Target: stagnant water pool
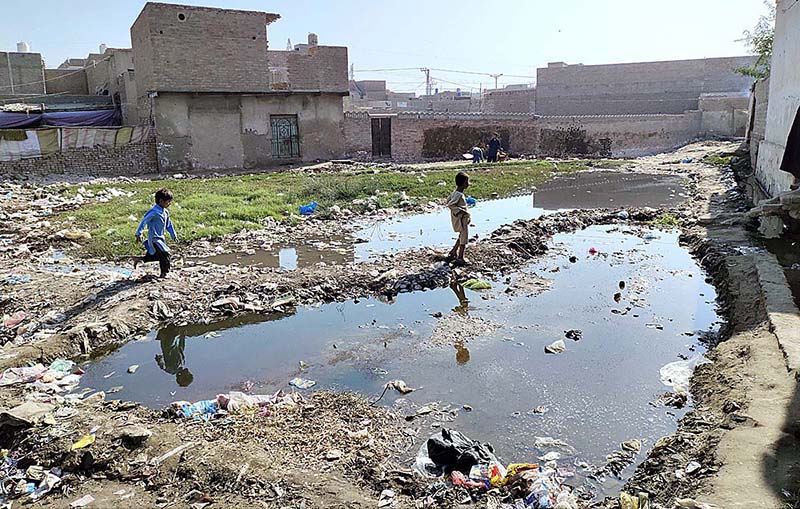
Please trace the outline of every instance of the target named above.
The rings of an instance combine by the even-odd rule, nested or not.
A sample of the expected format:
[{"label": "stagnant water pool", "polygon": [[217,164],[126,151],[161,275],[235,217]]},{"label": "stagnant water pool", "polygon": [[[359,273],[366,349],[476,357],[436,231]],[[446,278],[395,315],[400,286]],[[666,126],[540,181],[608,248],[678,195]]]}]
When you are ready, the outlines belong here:
[{"label": "stagnant water pool", "polygon": [[[659,207],[676,205],[684,198],[682,177],[677,176],[599,171],[586,171],[560,176],[544,183],[535,192],[513,197],[479,201],[470,211],[473,218],[472,235],[485,236],[504,224],[520,219],[533,219],[554,211],[579,208],[594,208]],[[344,235],[337,238],[310,238],[301,243],[284,244],[277,242],[271,250],[256,250],[251,253],[228,253],[205,258],[208,262],[225,265],[236,263],[243,265],[280,268],[292,270],[323,262],[327,264],[339,264],[369,259],[377,255],[424,247],[443,248],[453,244],[455,236],[450,227],[449,209],[443,208],[433,212],[362,221],[353,236],[361,241],[354,244],[354,239]]]},{"label": "stagnant water pool", "polygon": [[[699,337],[718,328],[714,290],[688,252],[679,246],[676,233],[600,225],[579,232],[554,236],[551,252],[512,277],[512,282],[526,275],[549,279],[548,291],[508,295],[504,278],[493,282],[494,289],[479,294],[456,287],[401,295],[389,303],[372,298],[300,309],[294,314],[279,318],[245,316],[213,324],[163,329],[86,365],[82,386],[100,390],[123,387],[110,397],[138,401],[157,409],[175,400],[208,399],[251,382],[255,393],[269,393],[282,388],[296,375],[317,381],[316,389],[352,390],[377,398],[387,380],[402,379],[418,390],[404,397],[390,390],[379,404],[413,408],[434,402],[459,408],[469,404],[474,410],[460,413],[451,426],[476,439],[492,443],[503,462],[530,461],[548,451],[535,448],[535,436],[549,436],[565,441],[575,450],[564,458],[598,464],[623,441],[638,437],[648,449],[659,438],[673,431],[682,412],[649,404],[668,388],[660,381],[659,370],[664,364],[703,353]],[[438,321],[455,317],[483,318],[500,326],[465,342],[440,345],[430,342]],[[546,354],[543,349],[570,329],[582,329],[581,341],[566,340],[567,351],[558,355]],[[621,485],[612,479],[600,489],[611,494]],[[133,363],[141,366],[132,376],[125,371]],[[543,415],[531,411],[542,404],[548,409]]]}]

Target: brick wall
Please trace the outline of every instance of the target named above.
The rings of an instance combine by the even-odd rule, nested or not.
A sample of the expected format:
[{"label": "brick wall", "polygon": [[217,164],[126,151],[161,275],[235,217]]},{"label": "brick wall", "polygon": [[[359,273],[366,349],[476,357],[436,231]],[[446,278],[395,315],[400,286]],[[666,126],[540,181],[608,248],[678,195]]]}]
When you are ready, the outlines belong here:
[{"label": "brick wall", "polygon": [[43,62],[39,53],[0,52],[0,94],[11,94],[13,89],[13,94],[41,94],[45,93],[43,79]]},{"label": "brick wall", "polygon": [[49,94],[62,94],[85,95],[89,94],[86,77],[86,73],[82,70],[68,69],[46,69],[45,73],[47,92]]},{"label": "brick wall", "polygon": [[269,74],[267,62],[267,37],[266,24],[277,17],[261,12],[229,10],[151,3],[147,3],[131,28],[131,33],[138,90],[141,95],[149,91],[231,92],[269,92]]},{"label": "brick wall", "polygon": [[[477,114],[402,112],[392,116],[392,160],[410,162],[426,160],[426,154],[431,154],[431,136],[453,140],[456,145],[451,147],[437,146],[435,152],[453,158],[468,151],[474,143],[485,142],[487,137],[496,132],[500,134],[505,148],[512,154],[541,154],[550,151],[568,152],[566,147],[552,147],[552,142],[560,132],[570,131],[581,135],[588,150],[585,155],[609,155],[601,152],[605,146],[614,157],[633,157],[666,151],[690,142],[700,136],[702,112],[693,112],[677,115],[647,115],[540,117],[529,114]],[[344,115],[345,156],[357,159],[370,159],[372,151],[371,132],[371,117],[366,113],[349,112]],[[546,147],[542,142],[544,132],[548,134],[551,144]],[[470,132],[475,139],[467,140],[463,135]],[[426,134],[429,142],[426,148]]]},{"label": "brick wall", "polygon": [[513,90],[493,90],[488,92],[484,95],[482,111],[489,113],[535,113],[535,109],[536,91],[534,87],[529,89]]},{"label": "brick wall", "polygon": [[37,180],[49,178],[56,175],[77,176],[130,176],[156,173],[158,171],[156,155],[155,142],[137,144],[129,144],[116,147],[95,147],[59,152],[48,156],[14,161],[0,162],[0,172],[5,178],[23,180]]},{"label": "brick wall", "polygon": [[283,88],[292,91],[319,91],[345,94],[349,93],[348,68],[348,56],[346,47],[322,46],[310,47],[305,51],[267,51],[267,59],[270,67],[286,68],[288,79],[288,88]]},{"label": "brick wall", "polygon": [[727,92],[748,92],[753,80],[735,73],[734,68],[754,63],[755,57],[736,57],[601,65],[580,65],[558,66],[537,69],[536,113],[543,115],[644,114],[656,113],[679,114],[686,110],[698,109],[698,97],[704,93]]}]

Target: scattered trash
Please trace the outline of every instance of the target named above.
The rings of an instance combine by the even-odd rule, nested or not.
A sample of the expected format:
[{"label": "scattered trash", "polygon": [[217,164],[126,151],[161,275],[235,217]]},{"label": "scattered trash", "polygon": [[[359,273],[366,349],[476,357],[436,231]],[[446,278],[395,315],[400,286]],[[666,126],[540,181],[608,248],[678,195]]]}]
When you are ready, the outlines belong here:
[{"label": "scattered trash", "polygon": [[467,197],[466,198],[466,203],[468,206],[472,206],[476,205],[477,201],[474,197],[470,196],[469,196]]},{"label": "scattered trash", "polygon": [[300,389],[308,389],[316,385],[316,381],[299,377],[295,377],[289,381],[289,385],[296,387]]},{"label": "scattered trash", "polygon": [[92,503],[96,499],[91,495],[86,495],[70,503],[70,507],[75,508],[81,507],[85,507]]},{"label": "scattered trash", "polygon": [[630,217],[628,212],[624,210],[621,211],[617,213],[617,218],[624,220],[626,220]]},{"label": "scattered trash", "polygon": [[694,158],[690,157],[688,157],[681,160],[682,163],[690,163],[694,162]]},{"label": "scattered trash", "polygon": [[594,247],[590,247],[588,251],[589,254],[592,255],[596,255],[599,251]]},{"label": "scattered trash", "polygon": [[576,256],[573,255],[569,257],[569,262],[572,263],[577,263],[578,259]]},{"label": "scattered trash", "polygon": [[573,329],[565,331],[565,337],[574,341],[578,341],[583,338],[582,337],[582,330],[576,329]]},{"label": "scattered trash", "polygon": [[12,274],[5,277],[5,283],[11,285],[22,284],[30,282],[31,278],[30,274],[26,274],[18,275]]},{"label": "scattered trash", "polygon": [[95,442],[95,433],[90,433],[85,435],[79,440],[72,444],[70,450],[73,451],[87,447]]},{"label": "scattered trash", "polygon": [[470,279],[461,284],[464,288],[469,289],[475,291],[491,289],[492,287],[491,283],[477,279]]},{"label": "scattered trash", "polygon": [[676,498],[674,504],[674,508],[687,509],[713,509],[717,506],[697,501],[693,499],[689,498]]},{"label": "scattered trash", "polygon": [[187,442],[167,452],[162,455],[152,459],[149,463],[152,466],[157,466],[159,465],[169,458],[177,454],[181,453],[187,449],[194,446],[196,444],[193,442]]},{"label": "scattered trash", "polygon": [[132,365],[127,368],[127,372],[130,374],[134,374],[138,369],[139,367],[140,366],[135,364],[133,365]]},{"label": "scattered trash", "polygon": [[701,355],[686,360],[674,361],[662,367],[659,371],[661,382],[668,387],[688,387],[690,378],[695,368],[700,365],[712,362]]},{"label": "scattered trash", "polygon": [[446,428],[442,428],[439,433],[432,436],[421,446],[416,458],[416,467],[422,473],[428,476],[439,476],[454,471],[458,471],[465,475],[469,474],[473,465],[499,463],[490,444],[483,444],[471,439],[457,431]]},{"label": "scattered trash", "polygon": [[470,412],[473,410],[473,407],[467,404],[464,404],[462,407],[465,411]]},{"label": "scattered trash", "polygon": [[544,347],[545,353],[554,354],[560,354],[566,350],[566,345],[564,340],[560,339]]},{"label": "scattered trash", "polygon": [[693,462],[690,462],[686,465],[685,470],[687,474],[692,474],[697,471],[701,468],[701,464],[695,461],[691,461]]},{"label": "scattered trash", "polygon": [[386,489],[381,492],[378,503],[378,508],[381,508],[390,506],[394,503],[395,491],[390,489]]},{"label": "scattered trash", "polygon": [[186,401],[180,401],[172,402],[170,406],[174,413],[181,417],[208,420],[216,414],[219,410],[219,405],[216,400],[203,400],[195,403],[191,403]]},{"label": "scattered trash", "polygon": [[45,495],[51,491],[61,483],[61,478],[57,475],[51,472],[49,472],[34,491],[31,493],[30,498],[34,500],[38,499]]},{"label": "scattered trash", "polygon": [[343,455],[342,451],[338,449],[332,449],[327,452],[325,456],[326,460],[333,461],[335,461],[341,459]]},{"label": "scattered trash", "polygon": [[45,420],[56,409],[54,404],[43,402],[27,401],[11,409],[0,412],[0,426],[29,427],[34,426]]},{"label": "scattered trash", "polygon": [[318,203],[314,201],[306,205],[303,205],[299,206],[299,213],[302,215],[309,215],[313,214],[316,210]]}]

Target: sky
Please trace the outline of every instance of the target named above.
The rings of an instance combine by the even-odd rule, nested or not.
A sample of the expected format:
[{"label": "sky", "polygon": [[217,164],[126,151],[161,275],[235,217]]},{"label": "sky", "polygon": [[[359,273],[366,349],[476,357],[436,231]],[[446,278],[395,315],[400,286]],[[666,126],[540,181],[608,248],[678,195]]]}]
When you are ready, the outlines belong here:
[{"label": "sky", "polygon": [[[349,62],[355,64],[355,79],[386,79],[391,90],[424,93],[424,74],[417,69],[422,67],[479,73],[430,71],[439,89],[475,90],[494,87],[494,79],[487,74],[505,74],[497,80],[499,85],[535,82],[536,69],[556,60],[571,63],[596,64],[746,55],[748,50],[740,40],[743,31],[752,28],[767,9],[762,0],[458,0],[403,0],[184,0],[176,3],[279,13],[283,17],[268,27],[270,49],[285,49],[289,38],[293,44],[305,42],[308,32],[318,33],[320,45],[340,45],[349,47]],[[104,43],[111,47],[130,47],[130,27],[146,1],[140,0],[3,0],[0,4],[0,51],[16,51],[17,41],[29,42],[32,51],[41,52],[48,67],[56,67],[68,57],[84,57]],[[382,69],[411,69],[389,72]]]}]

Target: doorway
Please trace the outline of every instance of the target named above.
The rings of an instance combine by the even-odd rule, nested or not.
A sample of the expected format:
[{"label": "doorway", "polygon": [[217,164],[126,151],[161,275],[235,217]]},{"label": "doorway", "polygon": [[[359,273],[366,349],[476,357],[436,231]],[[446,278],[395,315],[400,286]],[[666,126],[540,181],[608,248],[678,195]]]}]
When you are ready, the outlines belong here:
[{"label": "doorway", "polygon": [[373,157],[383,158],[387,158],[391,157],[391,117],[373,117],[371,121],[372,147],[372,153]]}]

